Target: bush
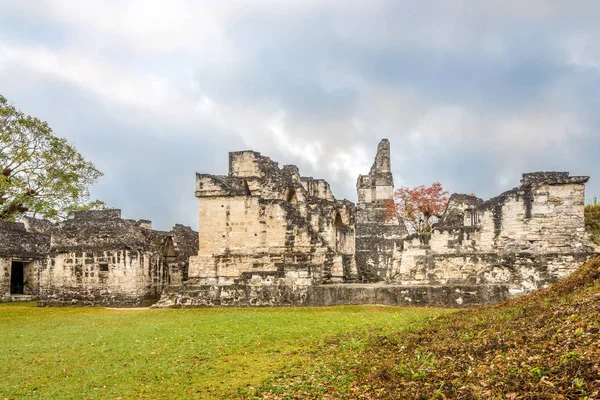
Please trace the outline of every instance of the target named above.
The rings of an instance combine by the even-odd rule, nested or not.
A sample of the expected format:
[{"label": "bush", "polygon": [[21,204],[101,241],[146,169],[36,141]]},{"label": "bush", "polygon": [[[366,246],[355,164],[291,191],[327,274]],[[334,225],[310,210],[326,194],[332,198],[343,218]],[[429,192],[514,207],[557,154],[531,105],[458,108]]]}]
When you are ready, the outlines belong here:
[{"label": "bush", "polygon": [[586,229],[592,233],[593,239],[596,244],[600,245],[600,204],[585,205],[585,225]]}]

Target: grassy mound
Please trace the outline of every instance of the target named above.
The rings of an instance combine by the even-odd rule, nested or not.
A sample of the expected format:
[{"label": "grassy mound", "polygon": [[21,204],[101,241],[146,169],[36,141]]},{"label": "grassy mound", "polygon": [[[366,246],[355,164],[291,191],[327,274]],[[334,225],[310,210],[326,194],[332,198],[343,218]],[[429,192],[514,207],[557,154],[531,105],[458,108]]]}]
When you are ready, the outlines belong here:
[{"label": "grassy mound", "polygon": [[[346,336],[325,345],[313,354],[312,362],[280,374],[254,391],[243,393],[242,397],[275,399],[312,398],[417,399],[421,398],[462,399],[600,399],[600,257],[582,265],[576,273],[544,290],[510,301],[483,308],[464,311],[433,319],[426,328],[403,331],[369,338],[364,344],[360,345],[361,338]],[[347,343],[359,343],[354,349]]]}]

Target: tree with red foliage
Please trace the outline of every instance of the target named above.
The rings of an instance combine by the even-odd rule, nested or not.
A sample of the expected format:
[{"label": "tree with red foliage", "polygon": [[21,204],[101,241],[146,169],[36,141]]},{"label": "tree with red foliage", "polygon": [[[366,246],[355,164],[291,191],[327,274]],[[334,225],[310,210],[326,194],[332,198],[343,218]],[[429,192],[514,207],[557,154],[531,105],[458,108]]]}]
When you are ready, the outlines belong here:
[{"label": "tree with red foliage", "polygon": [[395,191],[393,199],[386,200],[384,214],[387,219],[392,218],[396,216],[405,222],[410,232],[417,233],[423,233],[430,232],[432,223],[435,222],[435,218],[440,218],[446,208],[448,201],[448,191],[445,191],[440,183],[437,182],[428,187],[422,185],[414,188],[402,187]]}]

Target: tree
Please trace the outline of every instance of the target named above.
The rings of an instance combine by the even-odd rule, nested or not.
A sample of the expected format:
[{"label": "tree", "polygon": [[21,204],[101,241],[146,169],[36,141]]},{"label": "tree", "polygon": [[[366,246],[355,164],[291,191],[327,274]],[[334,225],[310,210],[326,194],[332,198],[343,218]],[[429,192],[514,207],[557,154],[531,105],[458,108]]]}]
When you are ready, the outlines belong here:
[{"label": "tree", "polygon": [[90,202],[89,188],[102,174],[92,163],[88,161],[64,138],[57,138],[46,122],[27,115],[9,103],[6,98],[0,95],[0,220],[15,220],[25,214],[56,220],[63,217],[70,211],[75,209],[104,208],[105,204],[100,201]]},{"label": "tree", "polygon": [[435,218],[440,218],[446,208],[448,201],[448,192],[444,190],[441,183],[437,182],[428,187],[422,185],[414,188],[402,187],[396,190],[392,199],[387,200],[385,203],[384,217],[389,218],[397,216],[408,225],[409,231],[416,233],[423,233],[430,232],[432,223],[435,222]]}]

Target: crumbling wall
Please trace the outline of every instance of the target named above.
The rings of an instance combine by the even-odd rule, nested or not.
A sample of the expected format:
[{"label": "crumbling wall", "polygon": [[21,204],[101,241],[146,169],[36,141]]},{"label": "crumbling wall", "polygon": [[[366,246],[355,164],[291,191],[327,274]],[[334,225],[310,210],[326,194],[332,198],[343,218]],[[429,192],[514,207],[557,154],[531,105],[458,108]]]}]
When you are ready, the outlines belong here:
[{"label": "crumbling wall", "polygon": [[[393,197],[394,184],[391,170],[389,141],[380,141],[370,174],[359,176],[357,183],[358,205],[334,197],[327,181],[302,176],[295,165],[280,165],[254,150],[229,153],[229,175],[196,174],[199,232],[178,224],[169,232],[154,231],[150,220],[122,220],[120,210],[85,211],[73,213],[60,225],[25,217],[22,224],[0,221],[0,301],[38,297],[41,305],[96,305],[129,306],[153,303],[161,296],[158,306],[396,304],[459,306],[486,304],[535,290],[570,274],[592,254],[584,228],[584,186],[589,177],[571,177],[567,172],[543,172],[524,174],[520,186],[487,201],[466,194],[452,194],[444,214],[431,233],[409,236],[402,221],[384,216],[385,202]],[[23,297],[11,293],[11,272],[15,262],[23,269]]]},{"label": "crumbling wall", "polygon": [[107,250],[105,251],[73,252],[61,252],[52,254],[47,263],[41,271],[40,282],[40,305],[87,305],[122,306],[149,305],[154,303],[159,297],[164,285],[161,278],[165,274],[164,267],[157,256],[151,253],[143,251],[117,250]]},{"label": "crumbling wall", "polygon": [[[322,246],[319,239],[293,210],[290,205],[281,200],[264,200],[258,197],[239,196],[216,198],[202,198],[200,202],[199,223],[199,232],[200,243],[198,256],[192,258],[190,268],[190,277],[205,278],[213,278],[220,281],[231,281],[245,272],[257,271],[274,272],[293,265],[295,269],[307,270],[318,267],[327,249]],[[315,252],[309,252],[315,246]]]},{"label": "crumbling wall", "polygon": [[480,285],[497,284],[508,285],[511,295],[523,294],[545,286],[570,274],[593,253],[586,243],[583,212],[584,206],[584,185],[589,177],[571,177],[566,173],[545,173],[524,174],[520,186],[485,202],[467,195],[453,196],[444,217],[431,234],[414,235],[404,240],[401,262],[393,280],[401,284],[459,284],[463,283]]},{"label": "crumbling wall", "polygon": [[195,283],[218,284],[233,284],[250,276],[273,279],[286,279],[302,285],[324,282],[341,281],[357,276],[354,260],[354,232],[355,210],[352,202],[335,200],[326,181],[301,176],[296,166],[288,165],[279,168],[277,163],[253,151],[230,152],[229,161],[229,172],[227,176],[197,174],[196,185],[196,194],[198,198],[199,248],[197,256],[191,258],[189,276]]},{"label": "crumbling wall", "polygon": [[329,184],[325,180],[321,179],[315,179],[311,177],[301,177],[300,180],[303,187],[306,191],[309,197],[313,197],[329,201],[336,201],[333,195]]},{"label": "crumbling wall", "polygon": [[[13,301],[16,299],[33,300],[37,299],[38,293],[38,276],[39,266],[43,264],[45,256],[49,250],[50,244],[50,236],[43,234],[27,231],[24,224],[20,222],[0,221],[0,301]],[[22,286],[23,296],[14,296],[17,294],[11,292],[11,279],[13,267],[13,263],[22,263]]]},{"label": "crumbling wall", "polygon": [[199,234],[190,227],[179,224],[176,224],[169,233],[172,240],[173,246],[167,255],[168,259],[167,261],[169,270],[169,285],[177,286],[188,280],[189,274],[189,260],[190,256],[198,254],[199,242]]},{"label": "crumbling wall", "polygon": [[450,196],[446,209],[442,218],[443,222],[437,225],[451,226],[451,227],[474,226],[478,225],[481,217],[478,208],[482,205],[483,200],[473,195],[455,193]]},{"label": "crumbling wall", "polygon": [[10,280],[12,258],[8,257],[0,257],[0,301],[6,298],[10,298]]},{"label": "crumbling wall", "polygon": [[97,305],[130,306],[141,304],[150,304],[156,301],[168,281],[168,272],[167,265],[170,257],[174,257],[172,238],[168,234],[151,230],[151,222],[144,220],[137,221],[121,219],[119,210],[108,210],[104,211],[85,211],[72,213],[67,220],[61,223],[53,232],[50,251],[46,263],[40,270],[40,305]]},{"label": "crumbling wall", "polygon": [[392,272],[398,268],[400,257],[402,239],[408,234],[403,223],[395,217],[384,217],[384,211],[386,207],[385,201],[392,199],[394,189],[394,185],[390,162],[390,145],[388,139],[383,139],[379,144],[373,165],[368,175],[360,175],[357,182],[358,202],[356,209],[356,247],[355,254],[359,278],[363,281],[378,281],[390,279]]},{"label": "crumbling wall", "polygon": [[483,214],[481,225],[484,233],[482,246],[487,249],[517,249],[536,252],[557,253],[580,252],[584,250],[585,235],[584,218],[585,184],[590,177],[570,177],[567,172],[541,172],[537,173],[524,174],[520,186],[482,204],[480,209]]},{"label": "crumbling wall", "polygon": [[27,216],[23,216],[20,220],[23,224],[27,232],[36,233],[46,235],[51,235],[56,228],[56,224],[55,224],[48,220],[43,219],[39,219]]},{"label": "crumbling wall", "polygon": [[291,282],[276,278],[269,281],[245,281],[229,285],[189,285],[175,288],[171,287],[166,289],[161,299],[154,307],[204,307],[227,306],[328,306],[358,304],[375,304],[382,305],[464,307],[484,305],[504,300],[510,297],[508,287],[503,285],[418,285],[358,284],[296,285]]}]

